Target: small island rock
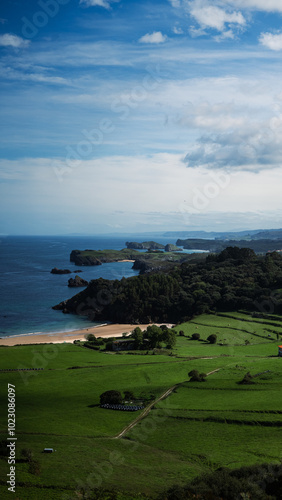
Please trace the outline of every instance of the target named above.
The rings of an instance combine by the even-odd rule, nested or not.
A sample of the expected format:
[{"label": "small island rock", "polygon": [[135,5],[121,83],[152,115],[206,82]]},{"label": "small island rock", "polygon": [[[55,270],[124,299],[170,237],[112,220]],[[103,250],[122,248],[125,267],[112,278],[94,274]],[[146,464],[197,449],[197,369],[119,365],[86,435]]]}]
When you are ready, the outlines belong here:
[{"label": "small island rock", "polygon": [[75,278],[70,278],[68,281],[68,287],[84,287],[88,286],[89,282],[85,280],[80,277],[81,276],[76,275]]},{"label": "small island rock", "polygon": [[51,272],[53,274],[70,274],[71,272],[70,270],[66,269],[59,269],[56,267],[52,269]]}]

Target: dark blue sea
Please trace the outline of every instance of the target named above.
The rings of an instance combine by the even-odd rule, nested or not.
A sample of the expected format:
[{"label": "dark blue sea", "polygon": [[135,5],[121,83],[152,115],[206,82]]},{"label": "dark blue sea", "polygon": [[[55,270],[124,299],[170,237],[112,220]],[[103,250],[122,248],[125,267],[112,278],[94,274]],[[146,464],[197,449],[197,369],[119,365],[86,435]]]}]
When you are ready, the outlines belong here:
[{"label": "dark blue sea", "polygon": [[[65,269],[76,270],[77,266],[70,262],[70,252],[75,249],[83,250],[88,249],[115,249],[119,250],[126,247],[125,241],[145,241],[144,237],[131,235],[130,237],[66,236],[0,236],[0,274],[1,278],[0,299],[0,337],[33,333],[44,333],[69,331],[96,325],[84,318],[73,315],[65,315],[60,311],[53,310],[52,306],[78,293],[82,288],[68,288],[68,279],[76,274],[56,275],[49,273],[53,267]],[[132,263],[110,263],[100,266],[82,267],[82,272],[78,274],[87,281],[101,277],[108,279],[119,279],[136,275],[139,273],[132,269]],[[172,239],[158,236],[147,238],[162,243],[176,243]]]}]

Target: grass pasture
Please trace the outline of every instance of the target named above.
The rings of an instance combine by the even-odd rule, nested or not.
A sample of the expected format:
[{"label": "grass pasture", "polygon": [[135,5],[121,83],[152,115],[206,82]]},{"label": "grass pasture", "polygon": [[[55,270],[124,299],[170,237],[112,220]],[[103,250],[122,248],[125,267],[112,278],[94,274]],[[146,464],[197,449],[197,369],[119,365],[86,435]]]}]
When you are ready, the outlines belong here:
[{"label": "grass pasture", "polygon": [[[183,330],[185,336],[177,336],[177,343],[171,356],[159,355],[110,354],[87,349],[73,344],[0,347],[0,388],[1,408],[6,408],[8,382],[16,386],[16,416],[17,458],[16,471],[17,495],[8,492],[4,479],[0,483],[0,495],[2,499],[44,500],[72,498],[72,491],[83,484],[90,487],[116,488],[123,492],[119,500],[135,500],[137,493],[154,496],[174,484],[182,484],[203,472],[225,466],[230,468],[266,462],[277,462],[281,460],[282,416],[281,383],[282,359],[277,356],[281,328],[278,321],[271,319],[278,324],[270,325],[271,320],[250,321],[250,317],[243,313],[233,313],[218,316],[202,315],[192,321],[175,327],[177,331]],[[122,412],[100,409],[98,395],[107,390],[132,390],[137,398],[154,400],[173,386],[177,386],[168,397],[156,403],[150,413],[120,439],[114,438],[142,412]],[[40,475],[35,475],[28,472],[29,464],[19,456],[22,448],[30,448],[41,465]],[[193,369],[209,374],[205,383],[189,382],[188,372]],[[7,439],[7,416],[4,410],[0,420],[0,440]],[[9,468],[6,456],[0,458],[0,478],[5,478]],[[237,384],[248,371],[254,376],[252,385]],[[217,343],[212,345],[205,341],[211,333],[217,333]],[[46,447],[53,447],[57,452],[48,455],[41,452]],[[192,333],[200,333],[201,341],[191,340]],[[43,370],[15,371],[20,368],[43,368]]]}]

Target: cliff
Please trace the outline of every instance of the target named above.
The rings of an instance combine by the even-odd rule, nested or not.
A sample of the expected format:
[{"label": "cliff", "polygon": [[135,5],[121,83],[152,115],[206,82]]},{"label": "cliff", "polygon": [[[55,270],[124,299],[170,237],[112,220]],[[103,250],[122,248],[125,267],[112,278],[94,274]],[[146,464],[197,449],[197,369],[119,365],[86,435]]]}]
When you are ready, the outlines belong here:
[{"label": "cliff", "polygon": [[172,252],[179,251],[183,251],[183,249],[176,246],[177,245],[171,244],[167,244],[165,247],[165,252]]},{"label": "cliff", "polygon": [[165,246],[156,242],[152,241],[148,241],[140,243],[136,242],[126,242],[126,244],[127,248],[132,249],[143,249],[151,250],[164,249],[165,247]]}]

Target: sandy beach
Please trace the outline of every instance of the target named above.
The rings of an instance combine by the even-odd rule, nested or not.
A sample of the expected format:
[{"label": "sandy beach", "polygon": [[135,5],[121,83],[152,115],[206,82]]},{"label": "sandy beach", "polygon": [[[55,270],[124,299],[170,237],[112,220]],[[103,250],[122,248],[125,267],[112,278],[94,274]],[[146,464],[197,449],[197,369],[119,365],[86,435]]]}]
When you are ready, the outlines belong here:
[{"label": "sandy beach", "polygon": [[[109,338],[110,337],[122,337],[122,334],[126,332],[130,333],[138,325],[143,331],[150,325],[148,324],[139,325],[125,324],[111,324],[109,325],[104,325],[96,327],[90,327],[86,329],[79,330],[68,332],[41,334],[24,335],[8,337],[0,339],[0,346],[13,346],[19,344],[28,345],[26,344],[55,343],[72,342],[75,340],[85,340],[85,335],[92,333],[97,337]],[[173,325],[168,325],[166,326],[170,327]]]},{"label": "sandy beach", "polygon": [[122,260],[116,261],[120,263],[125,262],[130,262],[134,263],[135,261],[136,260],[124,259]]}]

